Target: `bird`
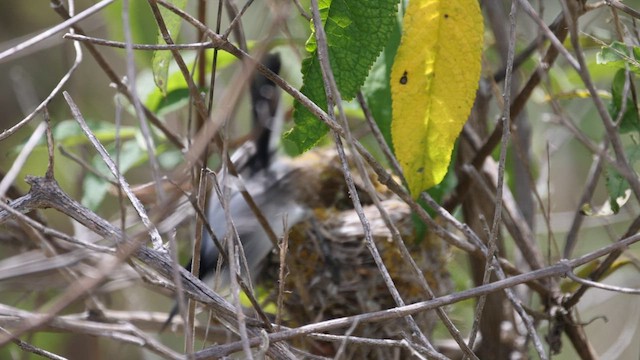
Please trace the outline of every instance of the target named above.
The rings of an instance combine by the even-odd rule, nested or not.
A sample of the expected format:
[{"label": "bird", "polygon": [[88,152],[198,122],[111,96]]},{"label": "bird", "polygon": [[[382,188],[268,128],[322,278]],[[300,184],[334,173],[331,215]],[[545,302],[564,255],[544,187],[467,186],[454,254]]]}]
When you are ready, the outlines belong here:
[{"label": "bird", "polygon": [[[230,238],[224,203],[240,240],[247,262],[249,277],[255,281],[274,245],[252,209],[243,196],[241,189],[245,188],[275,234],[278,239],[293,226],[309,217],[310,209],[298,201],[296,191],[291,189],[296,177],[296,169],[285,156],[278,154],[279,138],[282,126],[283,118],[278,112],[279,90],[274,82],[257,72],[253,75],[250,87],[252,110],[254,139],[239,148],[231,158],[237,169],[238,178],[225,181],[222,174],[215,178],[222,179],[221,184],[228,183],[228,199],[221,203],[219,194],[212,190],[206,208],[206,217],[215,237],[219,239]],[[200,265],[198,278],[204,280],[215,273],[221,252],[208,232],[204,230],[200,250]],[[276,74],[280,72],[281,62],[278,54],[268,54],[263,60],[264,65]],[[228,284],[229,275],[228,263],[222,265],[223,274],[221,283]],[[162,329],[169,325],[179,309],[176,303]],[[184,269],[191,271],[192,261],[190,260]],[[282,225],[285,218],[287,226]]]}]

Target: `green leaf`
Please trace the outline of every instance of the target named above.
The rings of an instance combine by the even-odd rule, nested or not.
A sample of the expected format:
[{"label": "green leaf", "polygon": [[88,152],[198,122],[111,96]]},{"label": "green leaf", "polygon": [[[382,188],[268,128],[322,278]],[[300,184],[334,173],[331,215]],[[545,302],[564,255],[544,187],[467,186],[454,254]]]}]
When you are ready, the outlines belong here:
[{"label": "green leaf", "polygon": [[[329,15],[329,10],[332,0],[320,0],[318,3],[318,8],[321,21],[324,26]],[[305,50],[310,53],[314,53],[316,51],[317,47],[315,32],[315,27],[312,20],[310,23],[311,33],[309,37],[305,43]]]},{"label": "green leaf", "polygon": [[[137,86],[146,106],[153,112],[166,112],[174,110],[181,105],[187,103],[190,95],[187,83],[178,67],[172,62],[166,82],[166,86],[164,91],[152,84],[151,77],[146,73],[141,73]],[[219,71],[236,62],[237,58],[230,54],[225,52],[219,52],[217,60],[217,70]],[[213,49],[207,49],[205,53],[207,67],[206,72],[208,76],[211,71],[211,65],[213,57]],[[190,52],[183,56],[188,68],[194,68],[195,56],[195,52]],[[199,71],[197,67],[193,77],[199,77]],[[249,45],[250,49],[254,43],[250,43]]]},{"label": "green leaf", "polygon": [[[398,0],[334,0],[329,2],[325,0],[322,4],[323,12],[329,6],[324,29],[326,33],[331,67],[343,99],[347,101],[353,99],[364,82],[371,67],[393,32]],[[327,126],[314,117],[304,106],[297,102],[294,106],[294,115],[295,127],[285,134],[285,139],[295,144],[299,152],[303,152],[314,146],[327,132]],[[326,110],[327,104],[320,66],[318,61],[315,41],[308,41],[307,48],[313,50],[312,55],[302,62],[303,85],[300,91],[320,107]]]},{"label": "green leaf", "polygon": [[[52,131],[53,137],[57,145],[60,145],[67,148],[75,146],[88,144],[90,143],[86,136],[82,131],[75,120],[63,120],[56,124]],[[103,144],[113,142],[116,136],[116,128],[113,124],[102,121],[97,121],[87,118],[87,122],[95,137]],[[133,139],[139,132],[136,127],[126,126],[120,126],[120,135],[121,139]],[[12,149],[12,153],[18,154],[23,148],[26,143],[26,141]],[[38,148],[43,149],[47,148],[46,139],[39,140]]]},{"label": "green leaf", "polygon": [[87,174],[83,181],[83,187],[84,191],[81,203],[88,208],[94,211],[97,210],[107,194],[108,188],[110,185],[109,183],[98,177],[93,174]]},{"label": "green leaf", "polygon": [[[640,74],[640,63],[636,60],[640,58],[640,47],[631,46],[630,47],[623,43],[616,41],[609,45],[602,47],[600,52],[596,53],[596,60],[597,64],[605,65],[623,69],[628,64],[631,71],[637,74]],[[631,48],[633,52],[633,56],[629,56],[629,48]]]},{"label": "green leaf", "polygon": [[362,89],[364,95],[371,112],[387,144],[393,149],[393,144],[391,138],[392,105],[391,100],[390,77],[392,65],[401,39],[401,24],[400,19],[396,16],[393,31],[385,48],[374,64]]},{"label": "green leaf", "polygon": [[[154,51],[152,62],[152,66],[154,74],[154,79],[157,86],[163,94],[166,94],[167,88],[167,82],[169,67],[172,57],[171,51],[161,50]],[[176,42],[179,36],[181,24],[181,18],[177,15],[161,6],[160,11],[164,20],[167,30],[174,42]],[[169,0],[174,6],[180,9],[184,9],[187,0]],[[158,33],[157,43],[162,45],[166,43],[161,33]]]},{"label": "green leaf", "polygon": [[[626,204],[630,196],[630,187],[628,181],[619,173],[614,168],[609,168],[607,172],[606,181],[606,186],[609,196],[609,206],[614,214],[619,212],[620,208]],[[635,164],[640,158],[640,145],[635,144],[626,148],[625,153],[630,164]]]},{"label": "green leaf", "polygon": [[[129,1],[129,11],[130,25],[133,41],[135,44],[155,44],[157,37],[157,26],[149,5],[146,1]],[[111,39],[124,39],[122,19],[122,1],[116,1],[111,5],[104,9],[105,18],[105,24]],[[139,61],[143,67],[150,65],[153,53],[149,51],[135,51],[135,59]]]},{"label": "green leaf", "polygon": [[619,212],[621,206],[625,203],[628,198],[626,193],[629,189],[629,184],[622,175],[612,168],[610,168],[607,175],[606,180],[606,185],[609,196],[609,204],[611,211],[615,214]]},{"label": "green leaf", "polygon": [[176,149],[172,147],[162,152],[159,151],[158,158],[158,162],[162,168],[167,169],[174,169],[184,163],[184,155],[181,151]]},{"label": "green leaf", "polygon": [[[111,184],[104,179],[98,177],[92,174],[88,174],[85,178],[83,184],[84,193],[81,201],[83,205],[93,210],[97,209],[104,199]],[[119,170],[123,175],[130,169],[143,163],[148,160],[148,153],[140,146],[140,142],[136,139],[132,139],[122,143],[119,159]],[[96,154],[91,161],[95,169],[109,179],[115,179],[100,156]],[[115,161],[114,143],[107,147],[110,154]]]},{"label": "green leaf", "polygon": [[[56,140],[57,144],[68,147],[87,144],[90,142],[82,131],[75,120],[63,120],[54,127],[53,132],[54,139]],[[89,120],[88,123],[93,133],[102,144],[114,141],[116,137],[116,128],[113,124],[101,121],[93,121]],[[135,137],[138,132],[137,127],[125,126],[120,126],[120,135],[121,139],[129,139]]]},{"label": "green leaf", "polygon": [[[640,121],[636,104],[632,99],[632,94],[629,86],[626,99],[625,111],[620,121],[619,131],[623,134],[631,132],[640,132]],[[618,118],[622,109],[625,81],[626,83],[626,70],[623,68],[617,71],[612,82],[612,99],[608,110],[611,116],[614,120]]]},{"label": "green leaf", "polygon": [[150,108],[159,115],[173,111],[186,106],[189,102],[190,93],[189,89],[185,87],[186,88],[177,88],[177,89],[168,91],[165,97],[162,97],[158,103],[154,106]]}]

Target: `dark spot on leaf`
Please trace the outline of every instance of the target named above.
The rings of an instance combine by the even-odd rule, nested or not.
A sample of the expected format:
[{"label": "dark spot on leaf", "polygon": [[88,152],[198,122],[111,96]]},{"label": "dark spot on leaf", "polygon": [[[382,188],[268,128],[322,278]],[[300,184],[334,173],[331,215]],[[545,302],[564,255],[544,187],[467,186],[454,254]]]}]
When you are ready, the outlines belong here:
[{"label": "dark spot on leaf", "polygon": [[407,74],[408,75],[407,71],[404,71],[404,72],[401,78],[400,79],[400,84],[404,85],[407,84],[408,80]]},{"label": "dark spot on leaf", "polygon": [[424,167],[421,167],[417,169],[417,173],[423,173],[424,171]]},{"label": "dark spot on leaf", "polygon": [[445,13],[444,16],[445,19],[448,19],[449,17],[449,15]]}]

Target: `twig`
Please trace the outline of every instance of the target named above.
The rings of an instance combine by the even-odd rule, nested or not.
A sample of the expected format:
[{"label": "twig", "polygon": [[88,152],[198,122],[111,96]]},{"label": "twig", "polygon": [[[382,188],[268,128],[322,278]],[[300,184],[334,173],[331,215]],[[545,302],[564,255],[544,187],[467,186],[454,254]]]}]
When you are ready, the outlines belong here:
[{"label": "twig", "polygon": [[111,254],[116,253],[113,249],[106,247],[83,241],[51,228],[45,226],[16,210],[11,206],[3,202],[0,202],[0,208],[5,211],[0,211],[0,223],[4,223],[9,217],[14,217],[26,223],[40,232],[45,235],[60,239],[74,245],[94,251]]},{"label": "twig", "polygon": [[113,160],[105,149],[89,128],[78,108],[66,90],[63,94],[69,106],[74,117],[79,124],[83,131],[94,147],[98,152],[107,166],[122,188],[132,204],[149,233],[155,250],[165,252],[162,240],[155,225],[151,222],[142,204],[132,191],[128,183],[117,168]]},{"label": "twig", "polygon": [[[513,66],[514,70],[519,68],[546,40],[545,34],[541,34],[519,53],[514,59],[514,64]],[[560,13],[549,26],[554,34],[558,34],[559,28],[564,25],[564,18],[562,13]],[[494,82],[498,83],[503,81],[506,73],[506,66],[494,72],[493,79]],[[498,18],[493,18],[489,20],[493,23],[502,21]],[[500,4],[491,2],[486,5],[488,6],[500,6]]]},{"label": "twig", "polygon": [[80,46],[74,43],[74,47],[76,55],[74,62],[71,67],[60,80],[58,83],[45,99],[28,115],[14,126],[0,133],[0,142],[12,135],[28,123],[38,114],[45,109],[45,108],[49,103],[59,92],[68,81],[79,65],[82,60],[82,52]]},{"label": "twig", "polygon": [[[578,232],[584,220],[584,215],[582,211],[582,206],[591,202],[591,199],[595,193],[595,190],[603,170],[602,164],[603,160],[601,156],[595,155],[590,169],[587,178],[585,187],[579,201],[579,207],[576,209],[569,232],[567,233],[563,255],[564,258],[570,258],[577,243],[577,239]],[[606,146],[606,141],[602,146]]]},{"label": "twig", "polygon": [[[196,42],[198,43],[178,44],[131,44],[131,48],[134,50],[155,51],[163,51],[175,49],[176,50],[196,50],[214,48],[213,44],[210,42]],[[127,43],[117,41],[104,39],[82,35],[76,34],[68,33],[63,35],[63,38],[80,42],[85,42],[108,47],[125,49]]]},{"label": "twig", "polygon": [[[235,31],[237,40],[240,45],[240,48],[246,51],[248,50],[246,39],[244,33],[241,19],[244,14],[252,4],[254,0],[247,0],[239,13],[235,7],[235,4],[231,1],[227,1],[227,8],[229,16],[232,20],[222,37],[226,40],[231,32],[231,31]],[[217,32],[219,33],[219,29]]]},{"label": "twig", "polygon": [[586,279],[581,278],[569,271],[566,275],[572,280],[583,285],[590,287],[594,287],[599,289],[621,293],[626,294],[640,295],[640,289],[636,289],[609,285],[604,284]]},{"label": "twig", "polygon": [[0,198],[4,197],[5,194],[10,185],[14,182],[19,173],[24,166],[29,156],[38,143],[45,132],[47,125],[43,120],[35,129],[11,166],[11,167],[0,183]]},{"label": "twig", "polygon": [[110,183],[112,186],[117,187],[119,183],[101,173],[96,169],[84,160],[78,156],[74,154],[67,151],[62,145],[58,145],[58,149],[61,155],[67,158],[76,163],[83,169],[87,171],[103,181]]},{"label": "twig", "polygon": [[616,9],[620,10],[637,19],[640,19],[640,12],[628,6],[617,0],[605,0],[604,3],[609,6]]},{"label": "twig", "polygon": [[[219,189],[217,178],[213,184],[218,195],[220,205],[224,211],[226,227],[226,231],[229,237],[227,244],[227,249],[229,257],[230,286],[233,303],[236,308],[235,316],[239,325],[239,333],[244,353],[246,359],[253,360],[253,355],[250,348],[249,341],[249,337],[246,327],[246,317],[242,309],[239,297],[240,290],[236,275],[241,275],[240,264],[240,258],[242,258],[242,263],[245,264],[247,269],[249,268],[238,232],[234,222],[231,216],[231,210],[229,207],[230,193],[228,167],[223,166],[222,170],[223,184],[223,190]],[[224,141],[222,151],[223,158],[228,157],[226,141]]]},{"label": "twig", "polygon": [[[408,251],[402,238],[397,228],[391,220],[385,208],[381,205],[377,196],[372,193],[372,186],[368,177],[363,176],[367,189],[391,234],[394,241],[401,254],[402,258],[409,263],[420,286],[427,299],[431,299],[435,296],[425,279],[421,271]],[[357,96],[359,102],[363,110],[366,119],[378,143],[391,166],[401,179],[405,182],[400,165],[386,142],[383,137],[368,108],[365,100],[360,91]],[[465,343],[455,326],[443,309],[439,308],[435,311],[443,323],[455,340],[466,353],[472,353],[471,346],[465,349]]]},{"label": "twig", "polygon": [[294,3],[299,12],[306,20],[310,22],[312,19],[311,15],[304,10],[299,0],[293,0]]},{"label": "twig", "polygon": [[[199,91],[191,76],[188,68],[184,60],[178,50],[174,49],[169,49],[183,77],[187,84],[191,98],[193,102],[198,115],[202,117],[202,119],[208,119],[207,108]],[[157,1],[153,0],[147,0],[150,6],[160,32],[164,40],[167,45],[173,45],[174,43],[172,37],[167,28],[159,8],[158,9]]]},{"label": "twig", "polygon": [[[130,99],[133,105],[139,123],[142,136],[149,161],[152,177],[154,181],[156,191],[156,195],[160,200],[164,199],[165,195],[161,179],[159,165],[155,154],[156,150],[155,143],[151,134],[147,120],[140,98],[137,93],[136,89],[132,86],[130,91],[131,95]],[[126,67],[127,79],[130,84],[136,84],[136,68],[134,58],[134,53],[132,48],[133,38],[131,31],[131,26],[129,16],[129,0],[123,0],[121,14],[123,25],[123,31],[125,39]],[[146,221],[143,218],[143,223]]]},{"label": "twig", "polygon": [[317,333],[313,333],[308,335],[308,337],[316,339],[323,341],[338,342],[346,342],[350,344],[356,344],[373,346],[392,347],[396,347],[407,348],[408,344],[405,340],[378,339],[353,336],[346,336],[329,334]]},{"label": "twig", "polygon": [[[520,216],[518,210],[513,206],[514,202],[508,188],[504,188],[505,194],[504,204],[507,205],[503,210],[505,212],[504,217],[505,225],[508,228],[514,239],[521,238],[520,242],[525,241],[534,237],[529,230],[521,231],[529,228],[524,219],[513,221],[516,217]],[[525,323],[529,332],[533,334],[534,342],[537,334],[530,318],[524,310],[520,301],[515,295],[512,289],[505,289],[506,296],[512,303],[514,307]],[[494,203],[496,202],[492,191],[474,167],[467,165],[467,170],[472,174],[470,178],[475,180],[477,184],[481,185],[480,188],[484,190]],[[497,258],[493,258],[486,266],[496,272],[498,279],[504,279],[505,275]],[[542,297],[548,297],[553,291],[547,287],[537,286],[533,286],[533,283],[529,283],[533,289],[539,292]],[[529,235],[522,236],[522,232]],[[495,173],[495,171],[489,171],[489,173]],[[538,340],[539,346],[542,342]],[[514,225],[516,223],[519,225]]]},{"label": "twig", "polygon": [[[58,360],[66,360],[67,358],[62,357],[55,354],[51,352],[44,350],[17,338],[12,339],[12,341],[23,350],[49,359]],[[11,333],[5,329],[0,327],[0,331],[1,331],[11,336]]]},{"label": "twig", "polygon": [[37,35],[32,38],[17,45],[0,53],[0,61],[17,53],[64,30],[75,24],[96,13],[116,0],[102,0],[102,1],[88,8],[82,12],[43,32]]},{"label": "twig", "polygon": [[[143,332],[137,327],[131,324],[128,319],[122,317],[115,323],[91,321],[85,313],[80,316],[74,315],[55,316],[51,319],[45,330],[63,331],[76,334],[90,335],[108,338],[124,343],[132,344],[143,347],[156,354],[166,359],[183,359],[184,357],[169,348],[154,338],[149,336]],[[9,324],[23,322],[37,322],[48,315],[30,312],[0,304],[0,312],[4,318],[14,318],[10,320],[4,320]]]},{"label": "twig", "polygon": [[[196,197],[194,203],[194,208],[199,210],[206,208],[207,200],[207,187],[208,179],[205,175],[209,161],[209,148],[208,141],[200,158],[201,164],[193,164],[193,168],[189,169],[192,177],[192,181],[197,187]],[[204,223],[209,227],[207,216],[197,216],[195,224],[195,234],[192,251],[191,266],[191,273],[198,277],[201,272],[201,253]],[[195,332],[195,303],[188,299],[186,309],[184,303],[180,303],[180,313],[185,321],[185,327],[190,330],[184,341],[184,350],[190,355],[195,349],[195,340],[189,333]],[[217,76],[218,54],[218,49],[214,49],[209,82],[208,94],[207,115],[210,116],[213,105],[213,98],[215,90],[215,81]],[[197,81],[198,88],[205,88],[206,78],[206,53],[204,48],[198,50],[194,65],[197,69],[198,74]],[[193,119],[194,115],[193,106],[188,105],[188,117],[187,128],[190,134],[201,130],[209,120],[198,113],[195,117],[195,128]],[[197,15],[199,20],[206,24],[207,12],[207,2],[201,1],[197,3]],[[221,24],[222,0],[218,0],[216,31],[219,34]],[[198,40],[204,40],[203,32],[197,31]],[[188,136],[187,141],[190,148],[192,144],[192,137]],[[214,244],[218,245],[218,239],[213,235]],[[179,301],[183,301],[183,294],[180,294]],[[189,104],[193,101],[190,94]],[[222,251],[226,255],[226,251]]]},{"label": "twig", "polygon": [[516,37],[516,12],[518,7],[515,2],[511,2],[511,11],[509,15],[510,24],[509,49],[507,57],[507,68],[505,76],[503,96],[504,100],[504,106],[500,120],[502,123],[502,136],[500,152],[500,158],[498,162],[498,180],[496,188],[496,194],[495,209],[489,242],[489,256],[492,258],[496,248],[496,242],[501,221],[502,211],[502,195],[504,184],[504,179],[505,165],[507,158],[507,146],[509,142],[509,128],[508,123],[511,116],[511,77],[513,70],[513,59],[515,51]]},{"label": "twig", "polygon": [[405,182],[402,170],[399,164],[390,147],[385,140],[371,112],[361,91],[359,91],[357,95],[357,100],[360,105],[368,125],[372,133],[383,153],[387,161],[394,171],[399,177],[403,179],[403,183]]},{"label": "twig", "polygon": [[[502,217],[506,228],[518,246],[524,242],[528,242],[535,237],[533,234],[519,212],[512,196],[508,188],[504,188],[503,200],[504,204]],[[487,177],[483,177],[472,165],[464,165],[462,170],[469,176],[492,202],[495,201],[495,191],[497,182],[495,178],[491,179],[492,183],[488,183],[486,178],[496,173],[494,163],[488,163],[484,172]],[[534,290],[539,293],[541,297],[548,297],[549,293],[549,289],[545,286],[541,284],[536,284],[530,283],[529,286]],[[499,262],[500,266],[504,269],[506,265]],[[495,252],[494,256],[499,255]],[[487,161],[493,162],[488,159]]]},{"label": "twig", "polygon": [[[613,264],[617,258],[627,249],[623,247],[613,250],[605,259],[596,270],[593,271],[589,276],[590,279],[595,280],[600,279]],[[587,286],[581,286],[576,292],[563,302],[563,307],[569,309],[577,304],[588,288]],[[640,230],[640,216],[633,221],[633,222],[618,242],[622,241],[630,236],[630,235],[635,234]]]},{"label": "twig", "polygon": [[[517,0],[519,5],[521,6],[523,10],[538,26],[538,27],[559,53],[563,55],[567,61],[574,69],[579,70],[580,66],[579,62],[569,52],[563,45],[562,42],[554,33],[544,22],[538,15],[535,10],[529,3],[522,0]],[[564,15],[565,23],[567,20],[567,16],[570,15],[565,12]]]},{"label": "twig", "polygon": [[285,279],[288,274],[286,259],[288,253],[289,239],[289,233],[285,230],[288,229],[286,213],[282,224],[284,230],[283,234],[282,239],[278,247],[279,253],[279,260],[280,262],[278,276],[278,284],[277,307],[275,323],[276,324],[276,328],[279,332],[280,328],[282,319],[284,298],[285,292]]},{"label": "twig", "polygon": [[[501,146],[498,167],[498,175],[494,205],[495,206],[492,226],[490,231],[488,243],[488,255],[486,260],[482,283],[485,284],[489,282],[493,270],[491,263],[496,252],[497,248],[496,244],[501,221],[503,199],[502,198],[504,182],[506,155],[509,138],[509,128],[508,124],[510,117],[512,75],[515,49],[516,33],[516,15],[517,7],[516,3],[512,1],[510,15],[509,13],[510,25],[503,95],[503,111],[500,119],[502,126]],[[486,297],[481,297],[478,301],[476,308],[474,320],[468,346],[473,348],[479,323],[486,299]],[[542,358],[542,352],[538,352]]]}]

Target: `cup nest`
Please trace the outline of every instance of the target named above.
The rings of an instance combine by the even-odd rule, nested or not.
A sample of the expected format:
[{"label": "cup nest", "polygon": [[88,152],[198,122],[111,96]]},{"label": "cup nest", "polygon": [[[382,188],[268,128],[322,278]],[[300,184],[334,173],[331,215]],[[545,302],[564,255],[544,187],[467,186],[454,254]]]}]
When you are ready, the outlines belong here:
[{"label": "cup nest", "polygon": [[[349,198],[339,160],[335,151],[326,149],[311,152],[293,161],[300,172],[299,178],[304,185],[300,195],[314,211],[311,220],[292,227],[285,244],[274,251],[260,282],[269,292],[268,300],[276,305],[281,298],[282,325],[293,327],[341,317],[350,316],[397,307],[367,244],[362,224]],[[376,195],[400,234],[411,257],[436,296],[451,292],[452,283],[446,267],[450,254],[448,246],[430,231],[423,231],[423,235],[418,237],[409,206],[376,180],[376,176],[370,170],[368,176],[376,190]],[[364,189],[363,180],[356,170],[351,169],[362,205],[363,211],[369,223],[373,242],[393,282],[404,302],[408,304],[428,299],[410,263],[402,254],[378,209]],[[403,339],[410,330],[404,318],[390,321],[363,323],[349,329],[337,329],[329,334],[376,339]],[[347,342],[343,350],[346,358],[393,358],[398,355],[398,348],[366,345]],[[332,342],[308,337],[298,344],[313,353],[326,356],[335,355],[341,345],[341,341]],[[426,336],[431,337],[435,323],[435,313],[431,311],[414,315],[415,321]],[[284,292],[279,289],[280,259],[284,251]]]}]

